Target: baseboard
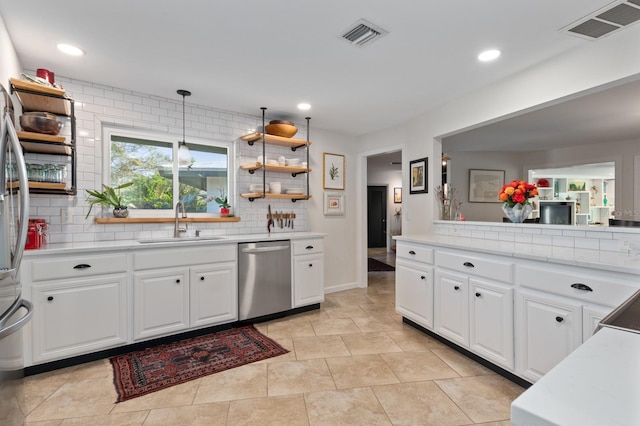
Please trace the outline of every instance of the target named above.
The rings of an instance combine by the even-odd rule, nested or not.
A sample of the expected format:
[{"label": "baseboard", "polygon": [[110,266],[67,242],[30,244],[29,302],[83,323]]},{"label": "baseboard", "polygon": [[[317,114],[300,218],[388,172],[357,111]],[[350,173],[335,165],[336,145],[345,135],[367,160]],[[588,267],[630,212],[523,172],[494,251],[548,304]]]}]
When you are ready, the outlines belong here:
[{"label": "baseboard", "polygon": [[338,292],[355,288],[359,288],[359,286],[357,282],[352,282],[354,283],[348,283],[336,285],[328,287],[325,287],[324,292],[325,290],[325,294],[328,294]]}]

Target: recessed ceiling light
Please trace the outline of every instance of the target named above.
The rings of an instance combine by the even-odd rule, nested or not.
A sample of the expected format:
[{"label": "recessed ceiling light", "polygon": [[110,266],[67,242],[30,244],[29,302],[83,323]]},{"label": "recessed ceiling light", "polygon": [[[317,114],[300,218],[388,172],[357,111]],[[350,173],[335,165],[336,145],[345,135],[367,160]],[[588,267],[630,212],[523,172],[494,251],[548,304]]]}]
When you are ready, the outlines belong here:
[{"label": "recessed ceiling light", "polygon": [[85,54],[85,52],[81,49],[77,47],[67,44],[61,43],[57,45],[57,48],[64,53],[73,56],[81,56]]},{"label": "recessed ceiling light", "polygon": [[310,109],[311,107],[311,105],[307,103],[299,103],[297,106],[298,109],[305,111]]},{"label": "recessed ceiling light", "polygon": [[481,52],[478,56],[478,60],[484,62],[486,62],[494,60],[498,58],[501,54],[500,50],[494,49],[490,49],[492,50],[488,50]]}]

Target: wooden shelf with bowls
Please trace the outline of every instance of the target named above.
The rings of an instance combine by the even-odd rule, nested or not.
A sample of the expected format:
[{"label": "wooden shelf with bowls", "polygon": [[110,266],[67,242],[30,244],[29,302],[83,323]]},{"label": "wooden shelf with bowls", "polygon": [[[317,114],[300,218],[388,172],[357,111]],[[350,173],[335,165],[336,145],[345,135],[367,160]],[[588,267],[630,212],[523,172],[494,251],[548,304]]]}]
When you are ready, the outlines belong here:
[{"label": "wooden shelf with bowls", "polygon": [[252,175],[256,170],[260,170],[263,166],[267,171],[279,172],[284,173],[291,173],[294,178],[299,174],[303,174],[311,172],[312,170],[306,167],[288,166],[272,165],[268,164],[264,165],[262,163],[257,162],[239,166],[241,169],[247,171]]},{"label": "wooden shelf with bowls", "polygon": [[15,94],[21,104],[23,113],[31,111],[36,112],[46,112],[61,116],[69,117],[71,134],[69,140],[64,136],[46,134],[27,131],[18,131],[17,134],[23,149],[24,153],[54,155],[60,155],[69,157],[70,175],[70,182],[57,183],[29,182],[29,191],[33,193],[71,195],[77,194],[76,181],[76,125],[74,100],[66,95],[65,90],[15,78],[10,78],[11,93]]},{"label": "wooden shelf with bowls", "polygon": [[[266,144],[289,147],[294,151],[298,148],[309,146],[313,142],[300,139],[289,138],[278,136],[266,134],[265,133],[264,138]],[[259,132],[255,132],[247,135],[241,136],[240,139],[248,142],[252,147],[255,142],[261,142],[262,140],[263,134]]]},{"label": "wooden shelf with bowls", "polygon": [[[30,190],[35,189],[51,190],[62,191],[67,191],[66,183],[59,183],[41,182],[37,182],[29,181],[28,184]],[[16,180],[16,182],[7,182],[7,188],[14,189],[19,188],[19,184]]]},{"label": "wooden shelf with bowls", "polygon": [[298,200],[307,200],[311,198],[311,195],[307,195],[302,193],[298,194],[272,194],[268,193],[264,194],[260,192],[255,192],[251,193],[244,193],[240,194],[241,197],[249,199],[251,201],[262,198],[277,199],[286,199],[290,200],[294,202]]}]

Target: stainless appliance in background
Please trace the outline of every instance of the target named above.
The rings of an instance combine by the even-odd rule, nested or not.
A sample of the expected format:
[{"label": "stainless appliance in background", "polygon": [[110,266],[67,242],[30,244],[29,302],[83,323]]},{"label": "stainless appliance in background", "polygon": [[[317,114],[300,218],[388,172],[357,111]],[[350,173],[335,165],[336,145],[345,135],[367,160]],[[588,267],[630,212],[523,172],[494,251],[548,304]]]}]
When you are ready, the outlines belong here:
[{"label": "stainless appliance in background", "polygon": [[[29,207],[28,184],[26,167],[20,144],[13,123],[13,111],[11,99],[5,89],[0,84],[0,105],[2,113],[2,121],[0,131],[0,195],[0,382],[8,378],[19,376],[23,374],[22,340],[21,333],[17,333],[30,319],[32,312],[32,305],[21,297],[21,288],[19,278],[19,268],[27,237]],[[9,189],[17,186],[20,190]]]},{"label": "stainless appliance in background", "polygon": [[239,320],[252,319],[289,310],[292,308],[291,250],[290,240],[278,241],[243,243],[238,244],[238,270],[239,284],[238,288]]}]

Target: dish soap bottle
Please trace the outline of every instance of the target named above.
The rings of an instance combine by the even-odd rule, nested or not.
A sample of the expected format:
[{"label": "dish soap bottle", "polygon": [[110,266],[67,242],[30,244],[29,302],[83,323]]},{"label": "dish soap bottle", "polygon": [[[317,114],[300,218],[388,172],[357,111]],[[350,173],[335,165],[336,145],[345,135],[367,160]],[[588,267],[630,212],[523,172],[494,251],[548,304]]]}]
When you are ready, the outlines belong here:
[{"label": "dish soap bottle", "polygon": [[603,205],[606,206],[607,204],[607,200],[608,202],[607,197],[605,193],[603,196]]}]

